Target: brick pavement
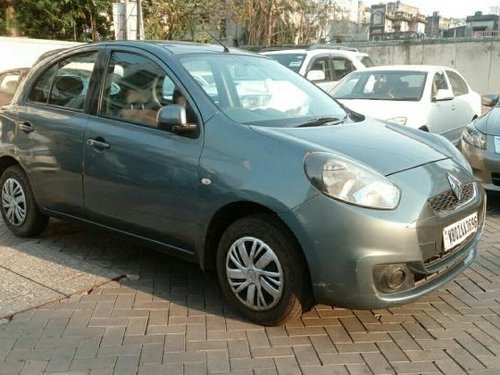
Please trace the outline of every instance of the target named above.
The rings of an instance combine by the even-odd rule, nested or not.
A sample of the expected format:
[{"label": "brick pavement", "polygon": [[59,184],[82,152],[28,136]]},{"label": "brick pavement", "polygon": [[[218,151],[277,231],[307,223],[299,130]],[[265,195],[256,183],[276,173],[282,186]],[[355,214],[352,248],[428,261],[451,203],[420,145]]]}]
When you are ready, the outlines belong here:
[{"label": "brick pavement", "polygon": [[318,306],[298,320],[284,326],[265,328],[242,321],[224,303],[213,275],[203,275],[197,266],[141,248],[125,241],[108,238],[72,225],[55,223],[41,240],[47,245],[54,244],[60,254],[76,256],[83,262],[96,260],[125,271],[128,277],[102,285],[82,294],[73,294],[69,298],[18,314],[0,326],[0,374],[196,374],[252,374],[256,375],[285,374],[461,374],[500,374],[500,197],[491,197],[486,226],[477,261],[470,269],[446,287],[414,303],[395,308],[370,311],[358,311]]}]

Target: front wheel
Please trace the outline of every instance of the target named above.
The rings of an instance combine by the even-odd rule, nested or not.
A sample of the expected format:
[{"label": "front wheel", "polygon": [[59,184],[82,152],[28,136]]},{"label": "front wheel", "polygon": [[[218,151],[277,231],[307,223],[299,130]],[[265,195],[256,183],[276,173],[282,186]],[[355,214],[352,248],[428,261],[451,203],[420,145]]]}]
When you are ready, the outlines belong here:
[{"label": "front wheel", "polygon": [[269,215],[252,215],[241,219],[230,225],[223,235],[220,241],[217,256],[217,268],[219,281],[222,291],[230,303],[247,319],[263,325],[278,325],[299,316],[305,308],[309,307],[310,293],[306,293],[309,282],[305,262],[296,243],[289,232],[280,221]]},{"label": "front wheel", "polygon": [[21,168],[17,166],[11,166],[5,170],[0,180],[1,212],[4,221],[8,228],[16,235],[22,237],[26,237],[36,235],[43,231],[46,227],[48,222],[48,217],[42,214],[37,205],[28,180]]}]

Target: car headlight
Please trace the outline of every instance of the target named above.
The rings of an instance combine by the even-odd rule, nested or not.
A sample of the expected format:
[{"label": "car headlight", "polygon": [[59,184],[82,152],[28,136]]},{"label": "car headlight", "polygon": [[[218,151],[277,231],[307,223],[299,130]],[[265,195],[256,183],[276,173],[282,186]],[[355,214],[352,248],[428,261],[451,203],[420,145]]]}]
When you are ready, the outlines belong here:
[{"label": "car headlight", "polygon": [[470,144],[471,145],[481,149],[486,149],[486,135],[477,130],[478,129],[474,126],[474,122],[465,127],[465,128],[462,134],[462,138],[465,142]]},{"label": "car headlight", "polygon": [[395,117],[387,119],[386,121],[391,122],[393,122],[402,125],[406,125],[407,121],[407,117],[399,116],[400,117]]},{"label": "car headlight", "polygon": [[343,157],[323,152],[314,152],[306,155],[305,162],[305,171],[307,176],[313,185],[323,193],[335,199],[356,205],[370,208],[381,209],[393,209],[397,207],[400,197],[400,190],[390,181],[385,177],[358,163]]}]

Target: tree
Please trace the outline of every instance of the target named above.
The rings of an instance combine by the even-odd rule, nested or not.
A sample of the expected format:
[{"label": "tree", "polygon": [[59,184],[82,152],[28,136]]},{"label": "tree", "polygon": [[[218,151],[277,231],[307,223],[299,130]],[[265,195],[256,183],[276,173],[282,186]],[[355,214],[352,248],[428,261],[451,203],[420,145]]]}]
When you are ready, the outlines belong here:
[{"label": "tree", "polygon": [[73,0],[10,0],[14,9],[14,20],[19,34],[31,37],[80,41],[97,40],[102,36],[109,36],[109,23],[105,15],[111,13],[111,0],[91,0],[87,1]]},{"label": "tree", "polygon": [[234,19],[246,29],[247,38],[246,43],[250,45],[264,45],[306,43],[318,40],[317,36],[320,30],[324,28],[335,6],[335,1],[329,0],[228,0],[228,9]]},{"label": "tree", "polygon": [[220,14],[224,14],[223,7],[224,3],[218,0],[154,0],[150,4],[144,3],[144,19],[146,39],[157,39],[166,40],[175,39],[204,40],[208,39],[208,35],[204,31],[214,31],[217,27],[220,18]]}]

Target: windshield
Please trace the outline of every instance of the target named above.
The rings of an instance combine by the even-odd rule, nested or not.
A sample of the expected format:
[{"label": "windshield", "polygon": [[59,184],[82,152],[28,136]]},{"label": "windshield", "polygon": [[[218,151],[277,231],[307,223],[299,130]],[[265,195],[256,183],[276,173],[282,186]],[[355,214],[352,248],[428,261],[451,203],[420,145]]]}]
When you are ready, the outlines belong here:
[{"label": "windshield", "polygon": [[282,53],[278,54],[263,54],[277,61],[284,66],[298,73],[304,61],[306,54],[302,53]]},{"label": "windshield", "polygon": [[331,97],[316,86],[300,76],[295,74],[291,74],[289,70],[275,61],[257,56],[228,54],[213,54],[207,55],[197,54],[180,57],[181,63],[223,113],[234,121],[252,125],[290,127],[298,126],[309,120],[317,118],[344,118],[346,113]]},{"label": "windshield", "polygon": [[427,73],[414,71],[360,71],[351,74],[343,80],[329,92],[336,99],[358,99],[381,100],[408,101],[418,101],[421,99],[426,81]]}]

